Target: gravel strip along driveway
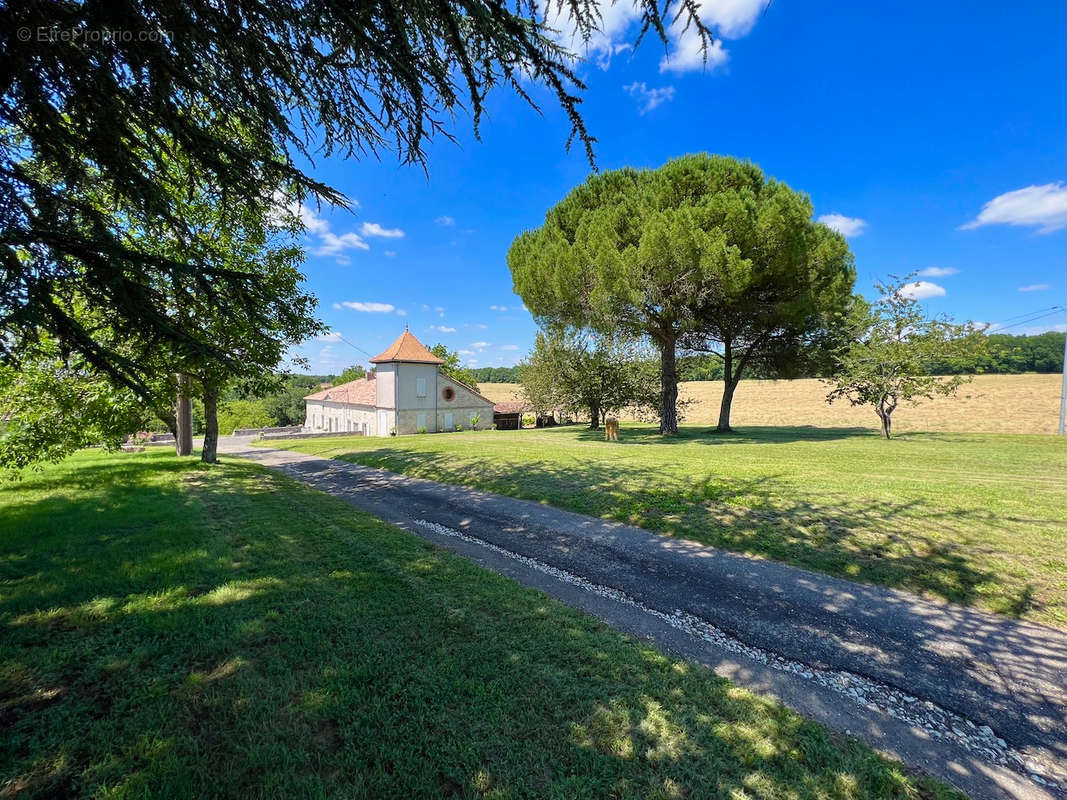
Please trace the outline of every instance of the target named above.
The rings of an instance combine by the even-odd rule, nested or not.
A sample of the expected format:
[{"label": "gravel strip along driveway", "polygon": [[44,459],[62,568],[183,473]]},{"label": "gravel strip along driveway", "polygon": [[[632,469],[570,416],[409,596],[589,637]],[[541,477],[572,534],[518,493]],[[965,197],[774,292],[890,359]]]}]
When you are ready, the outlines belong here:
[{"label": "gravel strip along driveway", "polygon": [[952,783],[975,798],[1067,798],[1067,633],[950,604],[927,601],[905,592],[861,585],[769,561],[737,555],[631,527],[523,501],[290,451],[251,447],[249,439],[221,439],[220,449],[282,472],[596,616],[624,632],[650,639],[666,650],[706,666],[742,686],[771,695],[804,714]]}]

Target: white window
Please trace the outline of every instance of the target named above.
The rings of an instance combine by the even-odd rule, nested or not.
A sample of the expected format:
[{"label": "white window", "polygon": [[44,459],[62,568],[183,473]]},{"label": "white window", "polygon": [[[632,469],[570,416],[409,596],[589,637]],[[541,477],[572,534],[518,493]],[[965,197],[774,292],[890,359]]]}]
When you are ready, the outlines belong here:
[{"label": "white window", "polygon": [[[426,413],[417,413],[416,420],[416,427],[417,431],[426,428]],[[419,379],[419,380],[424,382],[424,379]]]},{"label": "white window", "polygon": [[426,378],[422,377],[416,378],[416,397],[424,397],[427,395],[427,391]]}]

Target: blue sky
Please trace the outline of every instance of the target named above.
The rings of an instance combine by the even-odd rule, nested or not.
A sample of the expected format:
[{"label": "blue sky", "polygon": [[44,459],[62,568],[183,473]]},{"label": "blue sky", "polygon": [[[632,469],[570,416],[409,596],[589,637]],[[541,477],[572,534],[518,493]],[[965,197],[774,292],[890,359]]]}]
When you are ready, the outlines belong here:
[{"label": "blue sky", "polygon": [[[919,293],[930,312],[992,323],[1067,302],[1067,5],[1059,2],[882,4],[776,1],[766,8],[759,0],[704,1],[704,15],[722,36],[705,70],[688,37],[673,34],[668,50],[651,37],[635,52],[625,47],[636,31],[625,0],[605,11],[607,34],[598,38],[580,70],[589,87],[581,110],[594,137],[599,168],[655,166],[684,153],[704,151],[751,159],[768,174],[811,196],[817,217],[827,216],[847,234],[856,257],[859,291],[871,295],[875,279],[925,269]],[[322,159],[311,170],[359,204],[353,212],[327,208],[310,214],[305,273],[333,334],[299,348],[315,373],[334,372],[365,359],[384,348],[407,325],[425,343],[443,342],[476,367],[515,364],[530,348],[536,326],[512,291],[505,255],[515,235],[542,222],[545,211],[590,174],[583,151],[564,148],[570,126],[547,93],[535,92],[543,117],[503,90],[490,98],[480,142],[473,137],[469,119],[459,115],[453,128],[459,142],[437,141],[429,146],[429,173],[391,161]],[[1067,328],[1067,312],[1014,327],[1012,333]]]}]

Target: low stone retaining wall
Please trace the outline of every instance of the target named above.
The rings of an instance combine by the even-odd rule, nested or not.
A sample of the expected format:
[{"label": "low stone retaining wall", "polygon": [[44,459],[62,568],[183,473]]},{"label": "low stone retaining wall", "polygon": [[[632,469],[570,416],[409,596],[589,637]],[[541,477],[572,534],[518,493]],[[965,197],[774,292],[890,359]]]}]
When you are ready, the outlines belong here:
[{"label": "low stone retaining wall", "polygon": [[335,437],[362,437],[364,434],[360,431],[353,431],[349,432],[327,432],[273,433],[264,433],[261,438],[265,440],[296,439],[314,438]]},{"label": "low stone retaining wall", "polygon": [[273,427],[255,428],[235,429],[231,435],[236,436],[263,435],[279,433],[300,433],[304,430],[303,426],[284,426],[282,427]]}]

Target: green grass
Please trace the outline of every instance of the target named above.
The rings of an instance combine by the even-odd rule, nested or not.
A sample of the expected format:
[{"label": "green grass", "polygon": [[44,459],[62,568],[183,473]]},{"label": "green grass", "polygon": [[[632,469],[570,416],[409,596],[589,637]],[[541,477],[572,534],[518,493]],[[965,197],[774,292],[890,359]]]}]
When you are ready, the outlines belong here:
[{"label": "green grass", "polygon": [[1067,439],[1039,435],[908,434],[887,442],[869,431],[855,429],[749,428],[724,437],[704,428],[684,427],[678,437],[663,439],[651,427],[624,427],[621,444],[604,442],[602,433],[579,428],[447,434],[361,440],[357,438],[304,440],[286,444],[289,448],[542,502],[743,553],[752,554],[859,581],[894,587],[1067,628]]},{"label": "green grass", "polygon": [[86,453],[0,490],[0,796],[191,797],[664,797],[789,798],[956,797],[951,792],[728,682],[612,631],[594,620],[352,509],[340,501],[245,462],[227,459],[212,469],[159,451],[127,456]]}]

